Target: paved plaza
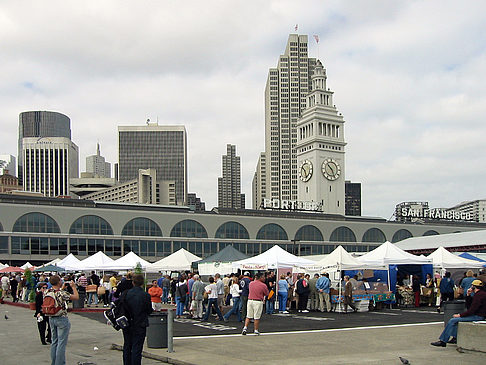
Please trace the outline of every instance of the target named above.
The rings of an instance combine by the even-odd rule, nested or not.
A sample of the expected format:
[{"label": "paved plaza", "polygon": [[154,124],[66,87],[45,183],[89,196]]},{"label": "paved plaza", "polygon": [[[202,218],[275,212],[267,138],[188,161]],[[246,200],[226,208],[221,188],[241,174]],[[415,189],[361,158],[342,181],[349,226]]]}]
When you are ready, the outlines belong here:
[{"label": "paved plaza", "polygon": [[[212,319],[208,322],[180,320],[175,323],[174,353],[169,353],[164,349],[144,349],[159,358],[170,358],[171,363],[180,364],[306,364],[400,364],[399,356],[408,359],[411,364],[484,364],[484,354],[471,352],[459,353],[454,344],[444,348],[434,348],[428,344],[436,339],[443,327],[443,316],[428,310],[392,310],[387,309],[377,312],[349,314],[329,314],[313,313],[284,316],[264,316],[261,324],[262,336],[240,336],[241,324],[234,320],[224,323]],[[67,364],[89,363],[98,364],[121,364],[121,352],[111,349],[113,344],[123,345],[122,334],[115,331],[102,320],[102,313],[69,313],[72,325],[67,352]],[[37,365],[49,364],[49,346],[41,346],[32,310],[4,304],[0,306],[1,315],[0,322],[1,364],[12,365],[33,363]],[[162,364],[158,360],[143,358],[143,364]]]}]

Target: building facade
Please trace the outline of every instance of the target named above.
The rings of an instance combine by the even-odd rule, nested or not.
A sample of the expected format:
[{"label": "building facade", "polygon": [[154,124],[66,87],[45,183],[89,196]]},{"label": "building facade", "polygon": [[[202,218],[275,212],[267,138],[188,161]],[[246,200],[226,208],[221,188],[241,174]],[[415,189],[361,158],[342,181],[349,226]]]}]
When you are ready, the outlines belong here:
[{"label": "building facade", "polygon": [[350,181],[345,181],[345,215],[352,216],[361,216],[361,183],[354,183]]},{"label": "building facade", "polygon": [[203,212],[206,210],[205,203],[194,193],[188,193],[188,202],[187,206],[193,211],[198,212]]},{"label": "building facade", "polygon": [[306,97],[310,90],[311,81],[310,79],[317,60],[308,57],[308,39],[306,35],[290,34],[284,54],[280,56],[277,67],[269,70],[265,92],[265,144],[266,166],[266,198],[270,199],[289,200],[297,198],[297,156],[296,152],[297,134],[296,123],[306,106]]},{"label": "building facade", "polygon": [[486,225],[479,223],[438,222],[426,224],[402,223],[367,217],[349,217],[321,214],[257,210],[216,209],[206,212],[195,212],[187,207],[109,203],[75,199],[59,199],[10,195],[0,195],[0,262],[15,264],[27,261],[36,264],[72,253],[81,259],[100,251],[116,258],[132,251],[150,261],[165,257],[183,247],[198,256],[207,257],[230,245],[250,256],[258,254],[277,244],[288,251],[302,255],[329,253],[341,244],[349,252],[366,252],[386,241],[398,242],[403,237],[417,237],[457,232],[466,232],[486,229]]},{"label": "building facade", "polygon": [[252,182],[252,209],[259,209],[262,205],[263,201],[266,197],[266,156],[264,152],[262,152],[259,157],[255,173]]},{"label": "building facade", "polygon": [[318,60],[311,79],[311,90],[307,97],[307,106],[297,124],[297,142],[296,147],[299,179],[297,200],[302,201],[316,202],[321,205],[323,212],[333,214],[345,214],[345,157],[344,120],[342,115],[338,111],[333,103],[333,92],[328,89],[326,71]]},{"label": "building facade", "polygon": [[79,154],[78,148],[69,138],[61,137],[31,137],[22,139],[23,183],[23,190],[31,192],[39,192],[49,197],[70,196],[70,179],[78,177]]},{"label": "building facade", "polygon": [[21,185],[23,182],[23,138],[34,137],[40,138],[45,137],[63,137],[70,140],[71,138],[70,118],[63,114],[57,112],[47,111],[28,111],[20,113],[19,118],[18,160],[18,175]]},{"label": "building facade", "polygon": [[187,140],[186,131],[184,126],[165,126],[152,123],[149,123],[145,126],[122,126],[118,127],[119,140],[119,151],[118,178],[121,183],[137,179],[139,169],[155,169],[158,179],[164,181],[175,181],[176,197],[176,205],[184,205],[187,200]]},{"label": "building facade", "polygon": [[464,202],[463,202],[454,206],[454,207],[447,209],[451,211],[463,213],[469,214],[469,215],[473,221],[482,223],[486,222],[486,199],[477,200]]},{"label": "building facade", "polygon": [[14,156],[12,155],[0,155],[0,175],[1,175],[5,174],[5,171],[8,170],[8,173],[13,176],[16,176],[16,168],[17,168],[16,164],[16,160]]},{"label": "building facade", "polygon": [[8,170],[4,170],[4,171],[0,176],[0,193],[6,193],[14,191],[22,190],[22,186],[19,185],[18,178],[10,174]]},{"label": "building facade", "polygon": [[240,209],[245,207],[241,205],[241,170],[240,157],[236,155],[236,145],[227,144],[227,154],[222,156],[222,177],[218,178],[218,207],[223,208],[227,208]]},{"label": "building facade", "polygon": [[100,146],[98,142],[97,147],[97,155],[86,156],[86,172],[94,174],[96,177],[105,178],[111,178],[111,164],[105,161],[105,159],[100,153]]}]

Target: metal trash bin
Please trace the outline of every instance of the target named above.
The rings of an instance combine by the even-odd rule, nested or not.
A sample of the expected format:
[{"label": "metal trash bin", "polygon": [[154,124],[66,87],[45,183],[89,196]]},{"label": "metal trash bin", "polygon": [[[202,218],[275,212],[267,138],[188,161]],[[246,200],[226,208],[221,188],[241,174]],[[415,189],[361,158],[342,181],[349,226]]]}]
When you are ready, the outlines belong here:
[{"label": "metal trash bin", "polygon": [[166,312],[154,312],[149,315],[149,326],[147,329],[147,347],[152,348],[168,348],[168,316]]},{"label": "metal trash bin", "polygon": [[79,299],[75,300],[73,300],[72,304],[74,309],[75,308],[84,308],[85,299],[86,297],[86,293],[84,292],[79,292]]},{"label": "metal trash bin", "polygon": [[454,314],[459,313],[461,313],[465,311],[465,300],[454,300],[452,301],[445,301],[443,302],[444,308],[444,325],[447,325],[448,321],[452,318]]}]

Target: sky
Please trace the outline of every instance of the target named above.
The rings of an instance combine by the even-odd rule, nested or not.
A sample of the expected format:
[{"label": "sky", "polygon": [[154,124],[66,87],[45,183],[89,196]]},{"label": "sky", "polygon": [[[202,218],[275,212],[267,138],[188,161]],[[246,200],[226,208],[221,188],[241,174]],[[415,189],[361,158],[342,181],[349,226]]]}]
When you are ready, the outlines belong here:
[{"label": "sky", "polygon": [[[246,194],[247,208],[251,208],[251,183],[260,152],[264,151],[264,91],[269,68],[275,67],[291,33],[309,35],[309,57],[320,57],[327,71],[328,85],[334,92],[334,103],[345,119],[346,159],[346,180],[362,183],[362,215],[391,218],[396,204],[405,201],[428,201],[431,207],[450,207],[463,201],[486,198],[482,183],[486,180],[486,39],[486,2],[474,1],[252,1],[166,1],[40,1],[4,0],[0,5],[0,153],[17,155],[18,113],[31,110],[59,111],[71,118],[72,139],[80,149],[80,171],[85,171],[85,157],[96,153],[96,144],[100,142],[102,155],[111,163],[117,162],[117,127],[123,125],[144,125],[147,119],[168,125],[185,125],[188,136],[188,190],[197,194],[206,204],[207,210],[217,205],[217,179],[221,174],[221,159],[227,144],[235,144],[241,160],[242,192]],[[314,34],[319,36],[319,45],[313,39]]]}]

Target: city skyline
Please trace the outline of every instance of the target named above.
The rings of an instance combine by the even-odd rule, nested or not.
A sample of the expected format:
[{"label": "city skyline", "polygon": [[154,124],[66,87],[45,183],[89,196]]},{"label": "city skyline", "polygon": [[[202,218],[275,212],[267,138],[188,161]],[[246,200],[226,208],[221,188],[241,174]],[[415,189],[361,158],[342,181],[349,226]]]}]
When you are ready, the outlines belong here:
[{"label": "city skyline", "polygon": [[[24,5],[7,0],[0,11],[2,33],[9,35],[3,41],[1,97],[2,153],[17,156],[18,114],[28,110],[53,110],[71,117],[72,140],[80,147],[80,172],[85,170],[84,162],[96,142],[101,142],[107,162],[117,163],[117,126],[143,124],[146,119],[158,120],[161,125],[186,125],[188,140],[188,191],[196,192],[209,209],[217,205],[217,189],[214,182],[220,171],[220,153],[228,143],[236,145],[241,156],[242,192],[251,195],[251,182],[260,152],[264,150],[264,89],[268,71],[282,52],[290,32],[309,36],[309,57],[319,58],[327,70],[336,105],[349,123],[347,128],[346,179],[362,183],[362,214],[390,217],[400,201],[429,201],[432,207],[453,206],[462,201],[485,198],[480,184],[486,176],[481,157],[486,151],[481,138],[486,131],[481,119],[486,107],[486,92],[484,84],[486,52],[480,39],[486,28],[482,19],[485,5],[467,1],[460,15],[453,1],[440,2],[387,4],[366,1],[349,4],[310,2],[308,6],[282,1],[264,3],[251,1],[238,5],[215,2],[158,5],[146,3],[117,7],[116,16],[109,11],[116,3],[66,4],[57,1],[52,9],[32,2],[26,14]],[[319,50],[313,37],[319,35]]]}]

